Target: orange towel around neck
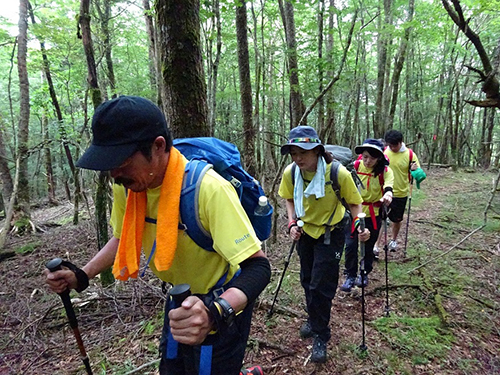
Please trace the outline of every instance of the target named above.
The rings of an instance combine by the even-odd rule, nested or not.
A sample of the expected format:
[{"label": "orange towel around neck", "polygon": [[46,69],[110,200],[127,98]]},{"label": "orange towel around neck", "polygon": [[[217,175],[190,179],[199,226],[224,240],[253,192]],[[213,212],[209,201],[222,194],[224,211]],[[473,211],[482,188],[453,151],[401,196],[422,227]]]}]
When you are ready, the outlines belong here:
[{"label": "orange towel around neck", "polygon": [[[156,229],[156,249],[154,257],[154,264],[158,271],[168,270],[172,264],[177,245],[180,196],[186,160],[177,149],[171,147],[170,156],[160,192]],[[146,191],[137,193],[129,191],[128,194],[121,236],[113,268],[114,277],[125,282],[129,277],[136,278],[139,270],[140,256],[146,214],[147,200]]]}]

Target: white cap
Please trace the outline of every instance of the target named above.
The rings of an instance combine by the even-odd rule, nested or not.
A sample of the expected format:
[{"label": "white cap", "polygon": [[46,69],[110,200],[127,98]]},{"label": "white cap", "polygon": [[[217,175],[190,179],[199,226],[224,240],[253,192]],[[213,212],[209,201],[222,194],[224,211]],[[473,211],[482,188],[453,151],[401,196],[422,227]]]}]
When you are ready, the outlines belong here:
[{"label": "white cap", "polygon": [[259,206],[266,206],[268,203],[268,198],[265,196],[263,195],[259,197]]}]

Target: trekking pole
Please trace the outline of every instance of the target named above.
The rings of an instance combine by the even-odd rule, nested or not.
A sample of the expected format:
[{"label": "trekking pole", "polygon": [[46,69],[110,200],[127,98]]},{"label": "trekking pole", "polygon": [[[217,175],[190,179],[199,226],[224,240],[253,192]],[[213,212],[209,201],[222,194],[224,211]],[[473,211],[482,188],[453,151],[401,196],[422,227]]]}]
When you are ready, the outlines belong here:
[{"label": "trekking pole", "polygon": [[[365,282],[366,274],[364,262],[365,258],[365,244],[363,241],[359,241],[360,253],[361,260],[360,269],[361,282],[362,296],[362,343],[359,347],[360,350],[365,351],[368,349],[365,343],[365,295],[364,291],[365,287]],[[360,227],[362,233],[365,229],[365,221],[366,213],[361,213],[357,215],[360,220]]]},{"label": "trekking pole", "polygon": [[[87,374],[92,375],[92,371],[90,365],[88,356],[87,356],[79,330],[75,312],[72,305],[69,294],[69,289],[65,289],[62,293],[59,293],[63,303],[69,323],[72,329],[77,342],[78,347],[80,351],[82,361],[84,363]],[[46,267],[48,268],[50,272],[54,272],[62,269],[61,265],[63,261],[61,258],[56,258],[46,263]]]},{"label": "trekking pole", "polygon": [[[271,307],[268,312],[266,316],[271,317],[273,313],[273,309],[283,280],[287,269],[290,262],[290,260],[295,248],[298,241],[294,240],[291,246],[289,253],[285,262],[284,268],[277,287],[273,300]],[[304,224],[303,220],[298,220],[296,225],[300,228],[302,228]]]},{"label": "trekking pole", "polygon": [[407,221],[406,226],[405,243],[403,255],[406,257],[407,251],[408,231],[409,227],[410,214],[412,197],[413,183],[414,180],[413,175],[410,180],[410,190],[409,195],[408,204]]},{"label": "trekking pole", "polygon": [[388,293],[388,251],[387,230],[387,223],[388,217],[387,206],[383,205],[382,207],[383,211],[384,221],[384,241],[385,263],[385,272],[386,294],[386,298],[385,315],[388,317],[390,314],[389,300]]}]

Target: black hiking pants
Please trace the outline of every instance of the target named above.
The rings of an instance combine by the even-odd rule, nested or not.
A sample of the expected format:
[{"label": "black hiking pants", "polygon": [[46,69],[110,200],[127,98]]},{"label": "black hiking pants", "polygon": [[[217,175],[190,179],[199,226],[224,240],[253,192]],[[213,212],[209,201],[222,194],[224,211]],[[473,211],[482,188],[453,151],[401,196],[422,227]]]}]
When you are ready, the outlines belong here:
[{"label": "black hiking pants", "polygon": [[345,237],[343,228],[336,228],[331,231],[331,237],[330,244],[324,244],[324,235],[315,239],[303,232],[298,242],[297,249],[300,259],[301,268],[300,273],[301,284],[304,289],[305,293],[307,309],[312,330],[314,334],[318,335],[320,339],[326,342],[330,339],[331,334],[329,325],[330,313],[333,299],[335,295],[338,284],[339,272],[339,264],[344,246]]},{"label": "black hiking pants", "polygon": [[[351,225],[347,225],[345,231],[346,242],[345,253],[345,269],[344,274],[349,277],[356,277],[358,266],[358,249],[359,245],[358,240],[358,234],[357,229],[354,234],[351,234]],[[374,226],[371,217],[367,217],[365,221],[365,226],[370,232],[370,236],[369,240],[365,242],[365,251],[364,266],[367,275],[372,271],[373,267],[374,256],[373,249],[379,235],[381,224],[381,219],[378,215],[376,219],[377,225],[377,229],[374,229]],[[361,265],[359,262],[360,272],[361,270]]]}]

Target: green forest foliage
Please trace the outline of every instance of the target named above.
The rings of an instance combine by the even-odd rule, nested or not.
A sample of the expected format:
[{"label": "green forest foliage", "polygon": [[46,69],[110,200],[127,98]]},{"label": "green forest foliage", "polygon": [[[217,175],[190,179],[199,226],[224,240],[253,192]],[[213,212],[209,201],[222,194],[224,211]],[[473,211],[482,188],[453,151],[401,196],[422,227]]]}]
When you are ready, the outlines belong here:
[{"label": "green forest foliage", "polygon": [[[409,15],[411,1],[393,1],[390,10],[384,9],[383,1],[293,1],[301,96],[306,109],[313,103],[321,91],[336,74],[346,47],[351,23],[356,22],[343,71],[325,97],[323,106],[316,105],[306,122],[319,129],[324,139],[351,147],[368,137],[381,137],[388,127],[400,129],[424,162],[462,166],[498,166],[498,120],[493,109],[480,108],[467,104],[464,100],[480,100],[483,96],[478,75],[466,66],[482,69],[480,58],[475,48],[452,21],[439,0],[415,1],[413,19]],[[29,169],[33,199],[45,198],[47,191],[42,154],[45,146],[50,147],[56,184],[61,193],[63,184],[72,184],[71,174],[61,145],[63,140],[68,141],[75,160],[90,142],[90,123],[93,107],[88,95],[87,70],[82,42],[78,37],[79,0],[38,1],[31,1],[36,23],[29,21],[28,68],[30,80],[30,140]],[[290,127],[289,86],[286,38],[278,1],[247,1],[249,49],[254,109],[254,124],[257,129],[258,152],[264,153],[264,145],[271,146],[270,158],[260,157],[259,171],[267,171],[274,176],[280,162],[278,149]],[[145,96],[156,102],[159,93],[149,77],[149,46],[141,0],[123,1],[112,1],[109,22],[113,63],[117,94]],[[242,136],[234,1],[221,0],[219,5],[222,43],[218,68],[214,135],[241,146]],[[18,20],[2,18],[0,28],[0,125],[4,146],[2,151],[13,175],[17,150],[16,146],[19,106],[19,91],[15,42]],[[478,34],[493,64],[497,60],[500,35],[498,1],[467,1],[460,2],[470,27]],[[109,74],[105,59],[102,11],[106,0],[94,0],[91,4],[91,23],[99,83],[104,99],[113,96],[109,83]],[[217,40],[215,1],[201,1],[202,41],[206,80],[212,82]],[[56,93],[63,113],[63,123],[57,121],[43,72],[40,42],[44,42]],[[407,29],[409,38],[396,97],[391,99],[395,62]],[[378,78],[381,39],[388,41],[382,104],[377,107],[376,98],[380,85]],[[396,100],[393,124],[386,119],[392,100]],[[320,57],[319,18],[321,13],[323,30]],[[383,116],[378,128],[374,121],[378,110]],[[42,132],[44,120],[48,127],[48,139]]]}]

